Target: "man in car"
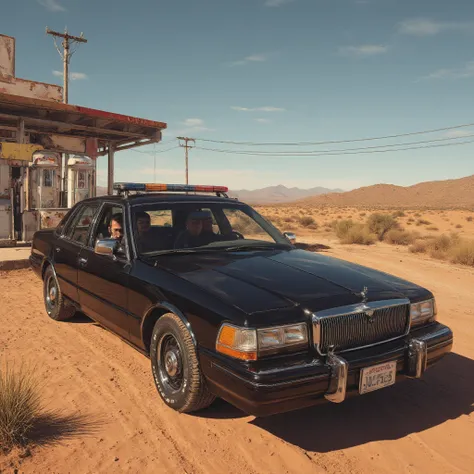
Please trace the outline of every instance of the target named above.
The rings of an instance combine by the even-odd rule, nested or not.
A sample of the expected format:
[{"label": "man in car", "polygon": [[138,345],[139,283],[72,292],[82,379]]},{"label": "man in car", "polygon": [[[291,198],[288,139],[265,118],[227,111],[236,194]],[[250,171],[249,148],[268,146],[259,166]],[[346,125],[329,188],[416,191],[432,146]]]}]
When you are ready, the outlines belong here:
[{"label": "man in car", "polygon": [[180,233],[176,239],[174,247],[177,248],[189,248],[198,247],[206,244],[206,237],[201,235],[203,227],[203,221],[208,214],[202,211],[194,211],[189,214],[186,221],[186,230]]},{"label": "man in car", "polygon": [[124,244],[123,239],[124,234],[123,223],[123,217],[121,213],[117,213],[112,215],[108,230],[109,230],[109,234],[111,239],[115,239],[117,242],[116,253],[120,254],[124,254],[125,252]]},{"label": "man in car", "polygon": [[150,233],[151,223],[151,219],[149,213],[142,211],[136,212],[136,222],[138,237],[137,242],[139,249],[140,253],[154,250],[154,244],[151,232]]},{"label": "man in car", "polygon": [[221,240],[221,236],[215,233],[213,229],[213,223],[212,214],[208,211],[201,211],[204,216],[202,222],[202,226],[201,237],[203,241],[206,244],[220,240]]}]

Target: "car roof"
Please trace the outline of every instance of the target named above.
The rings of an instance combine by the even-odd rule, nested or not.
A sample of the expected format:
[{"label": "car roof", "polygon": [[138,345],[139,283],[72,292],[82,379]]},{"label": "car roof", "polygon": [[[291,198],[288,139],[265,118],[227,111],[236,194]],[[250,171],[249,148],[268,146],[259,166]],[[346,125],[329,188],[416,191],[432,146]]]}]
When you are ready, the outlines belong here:
[{"label": "car roof", "polygon": [[121,195],[105,195],[86,199],[80,202],[86,203],[89,202],[104,202],[102,201],[122,203],[129,202],[132,206],[144,204],[162,203],[171,202],[191,202],[207,202],[226,203],[239,204],[243,205],[244,203],[232,198],[215,196],[216,195],[199,194],[167,193],[138,193],[127,196]]}]

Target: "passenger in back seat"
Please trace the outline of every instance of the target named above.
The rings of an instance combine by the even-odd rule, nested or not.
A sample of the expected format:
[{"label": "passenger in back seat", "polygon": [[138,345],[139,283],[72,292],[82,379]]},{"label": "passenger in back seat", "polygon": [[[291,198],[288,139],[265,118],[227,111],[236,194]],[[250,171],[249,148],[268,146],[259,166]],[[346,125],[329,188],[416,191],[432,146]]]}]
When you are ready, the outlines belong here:
[{"label": "passenger in back seat", "polygon": [[151,231],[150,233],[151,223],[151,219],[149,214],[143,211],[136,212],[136,222],[138,234],[138,240],[137,242],[140,253],[156,250],[157,244],[154,240]]}]

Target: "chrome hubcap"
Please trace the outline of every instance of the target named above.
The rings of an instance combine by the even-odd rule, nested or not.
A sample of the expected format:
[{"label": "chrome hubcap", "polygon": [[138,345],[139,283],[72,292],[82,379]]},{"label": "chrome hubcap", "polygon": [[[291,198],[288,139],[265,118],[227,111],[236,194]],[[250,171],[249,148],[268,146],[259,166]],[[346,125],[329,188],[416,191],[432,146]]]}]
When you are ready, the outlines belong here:
[{"label": "chrome hubcap", "polygon": [[55,302],[56,301],[57,293],[57,289],[54,285],[51,289],[50,287],[49,295],[49,299],[50,297],[51,302]]},{"label": "chrome hubcap", "polygon": [[48,313],[51,313],[54,309],[57,303],[58,291],[54,277],[50,277],[47,282],[46,284],[46,288],[45,295],[46,305]]},{"label": "chrome hubcap", "polygon": [[180,347],[176,338],[170,333],[166,333],[160,340],[158,346],[158,358],[158,370],[161,386],[170,394],[177,392],[183,387],[184,379],[182,355]]},{"label": "chrome hubcap", "polygon": [[168,375],[172,377],[176,376],[179,367],[178,366],[178,359],[174,351],[171,350],[166,353],[165,358],[165,368]]}]

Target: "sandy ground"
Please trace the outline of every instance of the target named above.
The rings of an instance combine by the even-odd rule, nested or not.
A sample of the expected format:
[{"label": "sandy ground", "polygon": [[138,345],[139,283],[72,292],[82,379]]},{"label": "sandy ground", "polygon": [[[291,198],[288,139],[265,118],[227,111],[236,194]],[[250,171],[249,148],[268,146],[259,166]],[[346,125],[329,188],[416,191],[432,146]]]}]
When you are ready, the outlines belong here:
[{"label": "sandy ground", "polygon": [[195,473],[428,473],[474,473],[474,291],[474,270],[410,254],[407,249],[381,244],[371,247],[344,247],[327,240],[329,254],[396,274],[429,287],[437,296],[440,320],[453,328],[456,337],[453,353],[427,372],[423,381],[407,381],[393,387],[349,400],[340,405],[329,404],[263,419],[246,416],[221,400],[200,415],[181,415],[165,407],[154,388],[148,360],[116,337],[86,319],[80,319],[73,323],[57,323],[47,318],[43,308],[40,281],[27,269],[0,274],[1,316],[0,351],[9,358],[36,363],[38,374],[44,381],[44,399],[51,413],[36,434],[36,445],[26,457],[20,457],[18,452],[0,458],[0,472],[77,473],[144,472]]}]

